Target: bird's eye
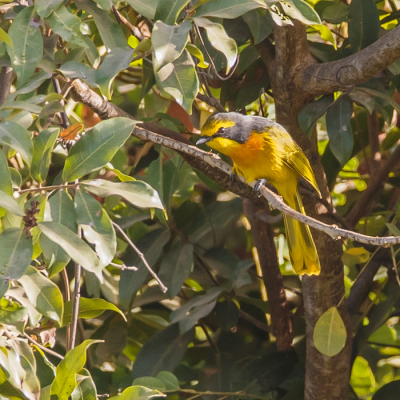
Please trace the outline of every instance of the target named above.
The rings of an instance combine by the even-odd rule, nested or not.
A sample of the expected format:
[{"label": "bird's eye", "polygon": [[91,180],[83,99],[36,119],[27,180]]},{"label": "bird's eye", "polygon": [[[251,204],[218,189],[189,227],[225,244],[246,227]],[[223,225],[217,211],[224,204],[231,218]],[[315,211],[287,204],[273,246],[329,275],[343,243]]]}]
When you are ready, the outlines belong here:
[{"label": "bird's eye", "polygon": [[224,133],[225,132],[225,128],[224,127],[220,127],[217,132],[220,133]]}]

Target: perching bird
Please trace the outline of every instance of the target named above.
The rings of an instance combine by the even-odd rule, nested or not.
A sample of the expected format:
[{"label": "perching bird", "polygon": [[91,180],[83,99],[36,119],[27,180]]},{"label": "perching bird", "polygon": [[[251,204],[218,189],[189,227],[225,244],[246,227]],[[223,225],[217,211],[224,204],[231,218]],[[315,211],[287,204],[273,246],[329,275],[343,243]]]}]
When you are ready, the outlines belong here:
[{"label": "perching bird", "polygon": [[[197,141],[197,145],[205,143],[210,147],[230,157],[233,162],[233,171],[245,178],[247,182],[266,179],[275,187],[288,206],[301,213],[305,214],[298,188],[299,176],[301,176],[313,186],[316,191],[320,194],[314,175],[308,160],[301,149],[283,127],[274,121],[262,117],[245,115],[232,112],[214,114],[206,122],[202,128],[201,133],[202,138]],[[308,226],[284,214],[285,225],[290,257],[294,271],[299,274],[318,275],[320,271],[320,266],[318,254]]]}]

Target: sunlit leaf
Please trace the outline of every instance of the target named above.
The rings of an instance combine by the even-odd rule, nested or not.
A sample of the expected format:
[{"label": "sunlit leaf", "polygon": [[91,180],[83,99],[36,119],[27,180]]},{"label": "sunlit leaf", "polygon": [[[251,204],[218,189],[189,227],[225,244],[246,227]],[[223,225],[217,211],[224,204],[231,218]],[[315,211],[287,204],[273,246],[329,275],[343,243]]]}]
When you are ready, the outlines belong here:
[{"label": "sunlit leaf", "polygon": [[16,151],[20,153],[23,158],[29,166],[32,160],[33,146],[31,137],[27,130],[20,125],[15,122],[7,120],[0,122],[0,143],[8,145]]},{"label": "sunlit leaf", "polygon": [[236,18],[240,16],[246,12],[258,8],[267,8],[266,4],[261,0],[218,0],[216,1],[212,1],[202,4],[195,9],[195,17],[205,16],[209,17],[230,18]]},{"label": "sunlit leaf", "polygon": [[155,17],[156,20],[160,20],[169,25],[174,25],[180,13],[183,9],[189,2],[191,0],[161,0],[163,1],[158,1],[157,6]]},{"label": "sunlit leaf", "polygon": [[122,117],[118,117],[98,123],[95,127],[79,140],[72,148],[69,153],[69,157],[67,158],[63,172],[63,181],[73,181],[85,175],[106,165],[113,158],[117,151],[125,142],[130,135],[135,125],[135,121]]},{"label": "sunlit leaf", "polygon": [[323,354],[331,357],[339,353],[344,348],[347,337],[347,332],[343,321],[336,307],[332,307],[320,316],[314,328],[313,337],[315,347]]},{"label": "sunlit leaf", "polygon": [[11,39],[7,33],[2,29],[0,27],[0,41],[4,42],[5,43],[11,47],[13,47],[13,44]]},{"label": "sunlit leaf", "polygon": [[132,6],[133,9],[145,17],[149,19],[154,19],[158,3],[159,0],[126,0],[126,4],[127,3]]},{"label": "sunlit leaf", "polygon": [[165,397],[164,394],[157,390],[150,389],[146,387],[140,386],[130,386],[123,391],[120,395],[113,397],[109,398],[109,400],[146,400],[155,397]]},{"label": "sunlit leaf", "polygon": [[0,207],[2,207],[8,211],[14,214],[22,217],[26,215],[25,214],[20,207],[13,197],[2,191],[0,191]]},{"label": "sunlit leaf", "polygon": [[84,342],[68,352],[63,360],[57,365],[56,376],[51,386],[51,395],[57,396],[58,400],[67,400],[77,385],[76,375],[84,366],[86,362],[86,352],[88,347],[92,344],[102,342],[99,340],[85,340]]},{"label": "sunlit leaf", "polygon": [[287,0],[279,2],[280,3],[285,14],[304,23],[304,24],[309,25],[321,24],[321,21],[318,15],[311,6],[304,1],[300,0]]},{"label": "sunlit leaf", "polygon": [[97,392],[95,383],[92,378],[88,370],[84,369],[79,372],[76,377],[77,381],[77,385],[71,395],[71,400],[97,400]]},{"label": "sunlit leaf", "polygon": [[49,239],[62,247],[65,252],[76,262],[88,271],[96,274],[100,281],[103,280],[101,272],[102,268],[100,261],[96,255],[86,242],[85,242],[75,233],[63,225],[56,222],[46,221],[48,222],[39,222],[38,227],[43,234]]},{"label": "sunlit leaf", "polygon": [[23,287],[30,301],[36,309],[36,310],[54,321],[59,325],[61,325],[63,310],[63,300],[62,295],[57,285],[43,275],[33,267],[30,265],[25,273],[19,280]]},{"label": "sunlit leaf", "polygon": [[[92,298],[92,299],[81,297],[79,305],[79,318],[87,319],[90,318],[94,318],[104,313],[105,311],[110,310],[118,313],[126,320],[124,313],[120,310],[113,304],[103,299],[97,298]],[[66,326],[71,322],[73,301],[72,300],[65,303],[64,308],[64,313],[62,326]]]},{"label": "sunlit leaf", "polygon": [[208,68],[209,64],[209,63],[205,61],[203,53],[201,52],[199,48],[192,44],[188,43],[185,48],[189,51],[189,53],[199,59],[199,61],[197,64],[198,67],[203,68]]}]

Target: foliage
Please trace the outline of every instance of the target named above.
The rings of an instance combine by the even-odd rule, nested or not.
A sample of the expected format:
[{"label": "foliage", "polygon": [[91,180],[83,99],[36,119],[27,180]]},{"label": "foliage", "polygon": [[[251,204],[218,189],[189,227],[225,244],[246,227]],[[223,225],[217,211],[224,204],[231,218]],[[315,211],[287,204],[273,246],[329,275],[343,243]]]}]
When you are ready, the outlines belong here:
[{"label": "foliage", "polygon": [[[73,0],[36,0],[28,7],[0,0],[0,63],[3,73],[10,66],[14,72],[11,90],[0,108],[0,219],[0,325],[0,399],[93,399],[102,394],[129,399],[206,395],[209,390],[224,398],[233,392],[244,397],[284,399],[302,398],[304,386],[305,327],[301,281],[291,270],[282,219],[273,214],[276,249],[293,322],[293,349],[279,352],[269,326],[270,304],[261,296],[258,264],[248,220],[243,213],[242,199],[222,189],[208,177],[188,165],[179,154],[163,146],[142,142],[131,133],[140,121],[154,122],[177,133],[195,132],[215,109],[197,98],[199,92],[214,96],[225,108],[275,118],[273,97],[258,98],[261,90],[271,95],[271,82],[256,45],[271,37],[274,27],[289,25],[296,19],[307,26],[310,51],[319,62],[333,61],[359,52],[399,24],[396,3],[367,0],[338,1],[188,0]],[[375,77],[342,93],[320,97],[304,107],[298,118],[304,133],[311,135],[316,127],[320,155],[337,212],[344,219],[375,177],[373,170],[383,164],[397,148],[400,136],[399,105],[400,65],[398,60]],[[354,337],[354,355],[350,385],[360,398],[397,399],[400,376],[399,280],[396,266],[398,247],[387,253],[349,241],[344,243],[345,285],[347,297],[357,283],[359,272],[375,264],[377,272],[360,304],[351,314]],[[374,236],[398,235],[400,172],[393,169],[375,207],[355,223],[360,232]],[[338,354],[347,341],[345,326],[335,306],[322,315],[314,331],[315,346],[328,357]],[[86,106],[75,102],[68,94],[71,79],[78,78],[135,118],[121,116],[103,121]],[[76,348],[70,348],[70,322],[79,317]],[[147,267],[154,269],[169,291],[163,293]],[[75,318],[73,307],[77,286],[81,291],[80,307]],[[76,264],[83,267],[82,276],[74,274]]]}]

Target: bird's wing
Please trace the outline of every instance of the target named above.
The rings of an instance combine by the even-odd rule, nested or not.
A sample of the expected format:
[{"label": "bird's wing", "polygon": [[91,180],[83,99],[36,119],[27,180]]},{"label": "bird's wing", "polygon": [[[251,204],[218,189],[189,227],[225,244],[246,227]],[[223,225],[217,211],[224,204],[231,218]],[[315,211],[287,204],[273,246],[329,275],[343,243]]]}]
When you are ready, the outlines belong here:
[{"label": "bird's wing", "polygon": [[286,153],[288,157],[285,157],[284,161],[287,165],[293,169],[301,176],[312,185],[315,190],[316,190],[320,196],[321,194],[317,184],[314,174],[308,160],[302,150],[296,144],[294,149],[292,149]]}]

